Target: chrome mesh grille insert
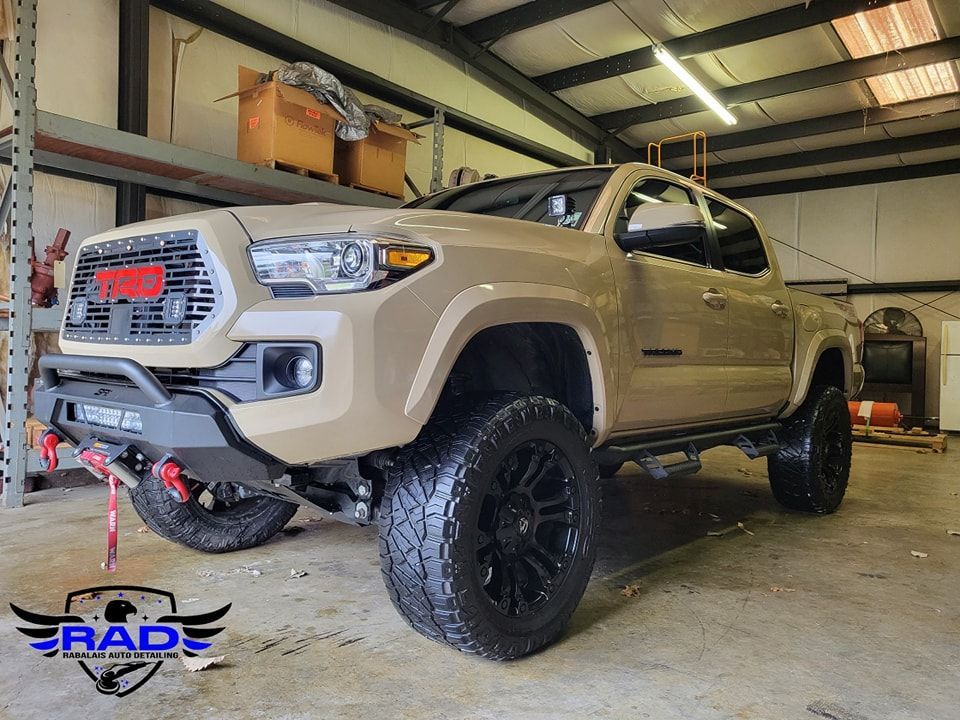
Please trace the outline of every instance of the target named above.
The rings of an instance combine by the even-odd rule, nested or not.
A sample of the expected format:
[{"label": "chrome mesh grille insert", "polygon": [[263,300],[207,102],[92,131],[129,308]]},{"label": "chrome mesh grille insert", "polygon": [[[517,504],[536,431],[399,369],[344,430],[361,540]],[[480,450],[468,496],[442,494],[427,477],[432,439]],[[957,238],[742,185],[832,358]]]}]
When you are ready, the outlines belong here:
[{"label": "chrome mesh grille insert", "polygon": [[222,295],[208,252],[195,229],[156,235],[139,236],[89,245],[82,249],[76,262],[63,324],[63,337],[70,340],[127,344],[184,344],[192,342],[212,320],[221,305]]}]

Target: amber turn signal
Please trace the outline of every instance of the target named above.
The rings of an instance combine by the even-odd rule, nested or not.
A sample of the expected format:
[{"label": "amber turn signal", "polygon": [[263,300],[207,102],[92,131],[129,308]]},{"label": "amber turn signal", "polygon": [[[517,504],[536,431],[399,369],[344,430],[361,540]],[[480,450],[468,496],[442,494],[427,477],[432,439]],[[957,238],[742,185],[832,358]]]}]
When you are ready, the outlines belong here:
[{"label": "amber turn signal", "polygon": [[432,253],[424,249],[398,248],[393,247],[386,250],[385,257],[385,265],[391,268],[404,269],[411,269],[416,268],[428,262],[432,259]]}]

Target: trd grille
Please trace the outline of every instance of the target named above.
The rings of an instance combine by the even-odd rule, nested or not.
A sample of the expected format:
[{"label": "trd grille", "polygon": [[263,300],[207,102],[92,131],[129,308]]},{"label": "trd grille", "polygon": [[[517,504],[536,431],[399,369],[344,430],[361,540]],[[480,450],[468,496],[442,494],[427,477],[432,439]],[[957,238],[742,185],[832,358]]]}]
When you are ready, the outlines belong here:
[{"label": "trd grille", "polygon": [[[93,244],[82,249],[77,260],[64,319],[63,337],[72,340],[126,344],[189,344],[212,320],[221,305],[221,289],[207,251],[195,230],[141,236]],[[131,269],[149,270],[142,289],[137,284],[141,279],[128,272],[119,293],[113,284],[120,281],[96,277],[98,273]],[[162,269],[163,285],[159,293],[154,292],[158,266]],[[86,312],[79,312],[86,301]]]}]

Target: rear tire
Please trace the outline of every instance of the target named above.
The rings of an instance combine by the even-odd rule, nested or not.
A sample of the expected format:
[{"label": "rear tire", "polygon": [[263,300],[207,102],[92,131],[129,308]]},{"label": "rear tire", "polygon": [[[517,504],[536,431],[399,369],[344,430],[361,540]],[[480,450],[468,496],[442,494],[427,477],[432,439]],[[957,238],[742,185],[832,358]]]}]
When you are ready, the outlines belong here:
[{"label": "rear tire", "polygon": [[781,449],[768,459],[769,480],[774,495],[778,502],[789,509],[822,514],[832,513],[842,502],[848,483],[852,450],[852,437],[848,407],[843,394],[838,388],[830,386],[816,386],[809,390],[807,398],[798,410],[784,422],[780,435]]},{"label": "rear tire", "polygon": [[209,508],[200,502],[202,487],[192,481],[186,481],[195,486],[194,496],[184,504],[173,498],[160,480],[150,476],[128,492],[134,507],[141,518],[152,531],[165,539],[208,553],[224,553],[261,545],[279,532],[296,513],[298,505],[266,496],[249,497],[230,504],[214,501]]},{"label": "rear tire", "polygon": [[380,550],[384,581],[395,607],[414,629],[430,639],[495,660],[517,659],[558,639],[584,592],[594,563],[596,534],[601,517],[598,475],[583,428],[570,411],[552,398],[509,395],[482,402],[478,407],[432,420],[414,443],[404,448],[390,472],[381,507]]}]

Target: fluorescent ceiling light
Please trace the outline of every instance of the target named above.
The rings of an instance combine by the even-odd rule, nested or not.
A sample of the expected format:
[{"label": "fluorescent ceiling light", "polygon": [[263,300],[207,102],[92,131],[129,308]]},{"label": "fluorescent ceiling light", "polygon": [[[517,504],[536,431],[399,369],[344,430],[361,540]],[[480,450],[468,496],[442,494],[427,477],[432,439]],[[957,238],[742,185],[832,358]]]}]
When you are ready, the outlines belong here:
[{"label": "fluorescent ceiling light", "polygon": [[654,56],[669,69],[697,96],[727,124],[732,125],[737,123],[736,117],[709,91],[695,78],[685,68],[668,50],[661,45],[656,45],[653,49]]},{"label": "fluorescent ceiling light", "polygon": [[[853,58],[857,58],[880,54],[938,40],[940,35],[928,0],[908,0],[862,12],[831,21],[844,45]],[[865,79],[881,106],[959,91],[957,73],[953,63],[948,61],[888,73]]]}]

